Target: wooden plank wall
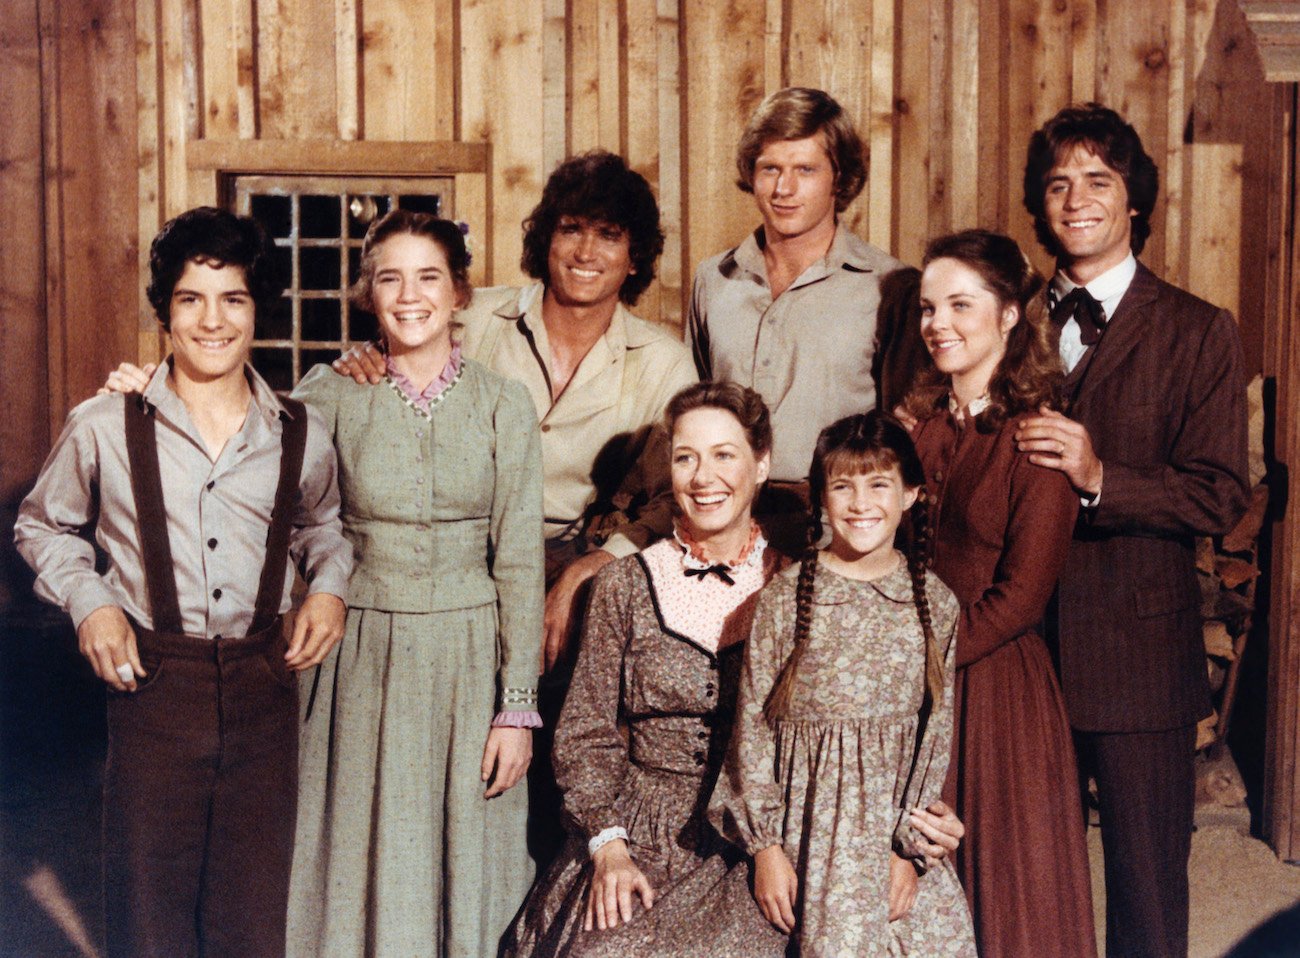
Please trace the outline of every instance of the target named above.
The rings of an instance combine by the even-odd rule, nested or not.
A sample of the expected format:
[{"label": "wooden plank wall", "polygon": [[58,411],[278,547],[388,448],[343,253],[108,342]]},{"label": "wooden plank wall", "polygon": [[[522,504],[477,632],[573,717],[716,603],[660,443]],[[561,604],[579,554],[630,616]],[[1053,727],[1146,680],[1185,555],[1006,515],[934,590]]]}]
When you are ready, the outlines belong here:
[{"label": "wooden plank wall", "polygon": [[[854,114],[870,148],[871,182],[845,218],[864,237],[915,263],[928,237],[975,223],[1012,232],[1046,266],[1021,205],[1020,170],[1028,135],[1069,100],[1100,99],[1127,114],[1162,167],[1163,187],[1146,261],[1159,273],[1249,318],[1263,316],[1266,286],[1240,279],[1279,254],[1275,239],[1249,225],[1267,220],[1267,174],[1273,161],[1278,110],[1236,0],[1147,0],[1143,4],[1023,0],[417,0],[77,0],[26,4],[71,27],[46,43],[57,67],[45,67],[45,106],[51,119],[85,120],[46,131],[57,163],[65,135],[109,123],[110,154],[93,159],[104,172],[103,223],[126,220],[125,238],[143,265],[148,237],[164,219],[186,208],[186,144],[194,139],[472,140],[492,143],[486,276],[493,283],[519,279],[520,226],[549,171],[568,153],[599,146],[622,152],[659,190],[669,241],[656,282],[638,308],[647,317],[678,327],[693,268],[701,259],[733,244],[757,223],[751,199],[734,188],[734,145],[747,115],[764,95],[787,84],[823,86]],[[99,373],[54,370],[55,411],[61,413]],[[136,298],[138,352],[147,357],[160,347],[142,298]],[[1263,363],[1260,323],[1243,322],[1253,368]],[[75,81],[87,83],[87,95],[68,99]],[[75,68],[99,76],[63,76]]]}]

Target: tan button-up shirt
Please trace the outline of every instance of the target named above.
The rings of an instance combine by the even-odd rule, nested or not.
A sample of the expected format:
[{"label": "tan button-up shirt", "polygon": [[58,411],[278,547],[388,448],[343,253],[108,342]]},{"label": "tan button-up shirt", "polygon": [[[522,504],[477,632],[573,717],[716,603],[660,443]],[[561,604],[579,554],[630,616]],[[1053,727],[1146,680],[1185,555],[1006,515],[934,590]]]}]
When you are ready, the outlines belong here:
[{"label": "tan button-up shirt", "polygon": [[607,331],[582,360],[560,397],[552,402],[549,340],[542,318],[543,284],[535,283],[523,288],[499,287],[477,290],[468,306],[459,313],[464,354],[504,376],[522,382],[533,400],[541,431],[545,534],[548,539],[569,538],[580,530],[582,517],[598,493],[593,471],[600,472],[602,494],[615,489],[614,504],[622,509],[631,491],[640,491],[648,500],[635,521],[620,524],[602,545],[616,556],[628,555],[671,532],[671,497],[668,482],[668,454],[659,416],[671,396],[698,378],[688,349],[667,332],[634,316],[619,303]]},{"label": "tan button-up shirt", "polygon": [[825,257],[811,265],[774,301],[770,293],[761,244],[761,227],[735,248],[703,262],[696,272],[688,319],[688,332],[700,378],[728,379],[757,390],[771,410],[774,435],[771,479],[793,482],[806,478],[818,432],[837,419],[874,408],[877,401],[871,371],[882,278],[904,264],[840,226]]},{"label": "tan button-up shirt", "polygon": [[[255,370],[245,367],[253,393],[244,423],[213,462],[183,402],[166,382],[170,366],[163,362],[143,394],[156,409],[159,465],[183,631],[194,637],[243,636],[251,625],[279,474],[283,405]],[[95,397],[74,408],[34,487],[21,506],[14,533],[19,552],[37,573],[36,594],[68,612],[76,625],[100,606],[119,606],[144,628],[152,627],[125,437],[123,404],[135,397],[114,394]],[[342,535],[334,449],[318,414],[311,410],[300,483],[301,496],[294,516],[280,612],[289,609],[294,562],[302,569],[310,593],[324,592],[344,598],[352,566],[352,548]],[[97,519],[94,537],[109,559],[106,573],[96,574],[93,546],[76,533]]]}]

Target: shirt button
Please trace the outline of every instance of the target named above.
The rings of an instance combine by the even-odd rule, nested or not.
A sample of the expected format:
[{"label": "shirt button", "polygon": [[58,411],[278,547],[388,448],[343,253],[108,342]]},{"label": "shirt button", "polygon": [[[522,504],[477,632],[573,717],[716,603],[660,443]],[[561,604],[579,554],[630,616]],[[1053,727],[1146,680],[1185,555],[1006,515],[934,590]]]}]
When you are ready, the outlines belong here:
[{"label": "shirt button", "polygon": [[705,753],[702,751],[696,751],[693,756],[697,766],[702,766],[705,762]]},{"label": "shirt button", "polygon": [[218,544],[218,540],[215,538],[210,538],[207,542],[208,547],[211,549],[215,549]]},{"label": "shirt button", "polygon": [[416,484],[421,486],[424,482],[424,476],[416,476]]},{"label": "shirt button", "polygon": [[215,481],[211,481],[207,483],[206,488],[209,492],[213,489],[215,485]]},{"label": "shirt button", "polygon": [[216,588],[218,589],[214,589],[212,594],[214,600],[220,600],[223,594],[221,588]]},{"label": "shirt button", "polygon": [[704,731],[697,732],[697,738],[703,741],[708,739],[708,733]]},{"label": "shirt button", "polygon": [[540,426],[540,431],[545,433],[551,430],[551,424],[544,424]]},{"label": "shirt button", "polygon": [[213,640],[215,641],[219,641],[223,638],[221,634],[216,634],[218,635],[214,635]]}]

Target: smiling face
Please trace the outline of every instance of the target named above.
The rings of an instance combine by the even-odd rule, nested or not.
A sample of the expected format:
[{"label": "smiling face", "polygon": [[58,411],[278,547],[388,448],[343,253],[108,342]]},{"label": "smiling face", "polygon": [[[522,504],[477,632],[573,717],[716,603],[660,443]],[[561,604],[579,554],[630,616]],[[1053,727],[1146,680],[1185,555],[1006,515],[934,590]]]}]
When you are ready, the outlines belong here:
[{"label": "smiling face", "polygon": [[797,140],[776,140],[766,143],[755,162],[752,189],[769,239],[807,237],[829,238],[835,227],[835,171],[821,135]]},{"label": "smiling face", "polygon": [[607,307],[612,310],[618,299],[623,283],[635,270],[630,257],[630,239],[625,229],[613,224],[565,214],[559,218],[552,236],[547,261],[549,280],[548,291],[560,305],[568,306]]},{"label": "smiling face", "polygon": [[920,294],[922,335],[937,368],[952,378],[954,391],[963,405],[984,394],[994,373],[1006,350],[1007,340],[1019,317],[1016,305],[1001,306],[996,294],[987,288],[978,272],[957,259],[941,257],[926,265],[922,277]]},{"label": "smiling face", "polygon": [[906,487],[897,464],[885,469],[874,469],[864,472],[834,472],[828,475],[823,500],[824,514],[832,536],[830,552],[842,562],[859,566],[888,566],[892,557],[895,535],[903,515],[916,500],[918,489]]},{"label": "smiling face", "polygon": [[1060,264],[1074,282],[1084,284],[1124,260],[1131,248],[1132,218],[1137,212],[1130,206],[1127,188],[1123,176],[1083,145],[1075,145],[1053,166],[1045,178],[1044,212],[1047,225],[1061,250]]},{"label": "smiling face", "polygon": [[250,351],[254,332],[255,304],[248,288],[243,268],[235,266],[214,266],[207,262],[189,260],[173,289],[169,302],[171,344],[173,357],[173,375],[188,382],[209,383],[229,377],[240,376]]},{"label": "smiling face", "polygon": [[728,411],[712,407],[702,407],[687,411],[675,420],[671,439],[671,478],[673,494],[689,533],[713,558],[726,561],[742,548],[749,534],[751,508],[759,486],[767,478],[770,454],[756,455],[739,420]]},{"label": "smiling face", "polygon": [[450,347],[451,325],[455,313],[461,304],[447,261],[446,253],[438,243],[426,236],[399,232],[382,241],[375,249],[371,296],[373,306],[391,355],[395,357],[425,349],[436,350]]}]

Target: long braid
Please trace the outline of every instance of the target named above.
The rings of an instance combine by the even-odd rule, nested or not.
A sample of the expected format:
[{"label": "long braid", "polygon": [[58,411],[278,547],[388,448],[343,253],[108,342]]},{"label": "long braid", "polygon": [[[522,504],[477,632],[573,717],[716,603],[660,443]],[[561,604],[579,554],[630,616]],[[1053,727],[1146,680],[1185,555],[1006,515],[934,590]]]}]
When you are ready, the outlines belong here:
[{"label": "long braid", "polygon": [[819,552],[814,543],[808,547],[801,561],[796,588],[796,611],[792,650],[781,670],[764,705],[764,719],[772,726],[788,712],[800,660],[807,645],[810,631],[812,611],[812,598]]},{"label": "long braid", "polygon": [[943,662],[933,630],[931,611],[926,586],[926,571],[930,562],[931,536],[929,498],[926,488],[921,486],[911,512],[911,534],[907,558],[908,568],[911,578],[914,601],[924,636],[925,648],[925,696],[921,712],[925,717],[941,698],[943,687]]}]

